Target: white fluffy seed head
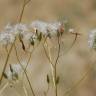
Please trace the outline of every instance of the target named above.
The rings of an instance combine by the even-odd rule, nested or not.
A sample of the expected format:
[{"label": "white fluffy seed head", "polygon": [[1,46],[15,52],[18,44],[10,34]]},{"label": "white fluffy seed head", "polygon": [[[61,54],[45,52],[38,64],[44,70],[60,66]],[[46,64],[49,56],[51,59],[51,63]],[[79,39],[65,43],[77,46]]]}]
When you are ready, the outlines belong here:
[{"label": "white fluffy seed head", "polygon": [[15,36],[14,35],[7,32],[1,32],[0,35],[0,44],[5,45],[7,45],[13,43],[15,39]]},{"label": "white fluffy seed head", "polygon": [[69,33],[73,33],[74,31],[73,27],[72,29],[71,27],[69,30]]},{"label": "white fluffy seed head", "polygon": [[21,64],[11,64],[7,69],[5,72],[5,74],[8,80],[12,81],[17,80],[18,80],[22,71],[22,69],[20,65]]},{"label": "white fluffy seed head", "polygon": [[89,37],[88,44],[90,48],[96,49],[96,29],[92,30],[91,30],[89,34]]},{"label": "white fluffy seed head", "polygon": [[49,34],[53,36],[54,35],[55,35],[60,28],[61,27],[61,23],[59,22],[54,22],[48,23],[41,21],[33,21],[31,24],[31,28],[32,28],[40,32],[42,32],[42,34],[47,36]]},{"label": "white fluffy seed head", "polygon": [[22,24],[21,23],[12,25],[13,24],[7,24],[4,29],[4,31],[0,33],[0,43],[4,44],[5,45],[9,44],[14,42],[15,38],[21,35],[23,37],[20,39],[23,39],[25,43],[26,41],[29,42],[30,40],[31,39],[35,41],[35,42],[39,40],[36,39],[38,39],[38,35],[35,31],[37,30],[37,32],[42,33],[43,36],[52,36],[50,37],[57,35],[57,33],[60,29],[61,27],[61,23],[59,22],[52,22],[50,23],[42,21],[36,20],[38,21],[34,21],[30,24],[32,25]]},{"label": "white fluffy seed head", "polygon": [[34,41],[34,43],[37,39],[37,37],[35,33],[29,32],[25,32],[27,33],[23,34],[23,39],[22,37],[23,41],[27,44],[28,44],[32,43],[30,42],[32,38]]},{"label": "white fluffy seed head", "polygon": [[57,32],[60,28],[61,27],[61,23],[59,22],[52,22],[54,23],[49,23],[47,27],[48,32],[52,35],[58,34],[57,33]]},{"label": "white fluffy seed head", "polygon": [[36,20],[38,21],[33,21],[30,26],[32,27],[30,28],[34,28],[33,29],[38,31],[41,32],[43,33],[41,34],[47,34],[47,23],[42,21]]},{"label": "white fluffy seed head", "polygon": [[14,32],[18,33],[16,34],[27,32],[29,31],[28,26],[25,24],[17,24],[15,25],[14,26]]}]

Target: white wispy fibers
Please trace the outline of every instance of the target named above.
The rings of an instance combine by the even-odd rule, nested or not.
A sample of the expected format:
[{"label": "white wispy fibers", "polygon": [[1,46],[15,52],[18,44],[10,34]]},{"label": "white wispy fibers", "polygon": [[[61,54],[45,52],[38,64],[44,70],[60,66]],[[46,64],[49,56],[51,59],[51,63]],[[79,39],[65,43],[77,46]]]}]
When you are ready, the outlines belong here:
[{"label": "white wispy fibers", "polygon": [[7,79],[13,81],[14,81],[18,80],[21,74],[22,70],[21,66],[19,65],[21,64],[11,64],[7,69],[4,74],[5,74],[6,78]]},{"label": "white wispy fibers", "polygon": [[[15,38],[19,36],[21,38],[18,38],[24,40],[24,42],[29,42],[33,40],[34,41],[36,41],[39,37],[40,34],[39,33],[42,33],[43,36],[54,36],[56,35],[59,30],[60,32],[61,25],[63,25],[59,22],[52,22],[50,23],[42,21],[36,20],[37,21],[33,21],[31,24],[27,25],[29,24],[16,23],[18,24],[10,24],[10,23],[6,25],[3,31],[3,32],[0,33],[0,43],[3,43],[1,44],[6,45],[14,42]],[[38,35],[36,32],[36,29],[38,33],[39,31]],[[32,30],[33,29],[35,30]]]},{"label": "white wispy fibers", "polygon": [[37,20],[35,21],[33,21],[30,26],[32,26],[30,27],[34,29],[35,30],[39,30],[37,31],[42,32],[42,34],[46,35],[47,33],[47,26],[48,24],[46,22]]},{"label": "white wispy fibers", "polygon": [[10,33],[14,32],[14,26],[10,23],[8,23],[5,27],[4,31],[6,32],[10,32]]},{"label": "white wispy fibers", "polygon": [[15,36],[13,34],[6,32],[1,32],[0,35],[0,44],[3,45],[7,45],[13,43],[15,39]]},{"label": "white wispy fibers", "polygon": [[72,29],[71,27],[68,31],[71,33],[75,32],[74,31],[73,27]]},{"label": "white wispy fibers", "polygon": [[88,40],[88,44],[90,48],[96,49],[96,29],[94,29],[90,31]]},{"label": "white wispy fibers", "polygon": [[54,23],[48,23],[47,28],[47,29],[50,35],[54,35],[57,34],[57,33],[61,26],[61,23],[59,22],[52,22]]},{"label": "white wispy fibers", "polygon": [[47,36],[48,35],[53,35],[51,36],[55,35],[60,28],[61,27],[61,23],[59,22],[50,22],[52,23],[40,21],[39,20],[37,21],[33,21],[31,24],[31,28],[32,28],[42,33],[42,34]]},{"label": "white wispy fibers", "polygon": [[23,33],[22,34],[25,32],[28,32],[29,30],[28,25],[26,24],[20,24],[22,23],[11,25],[13,24],[8,23],[5,27],[4,31],[15,35]]},{"label": "white wispy fibers", "polygon": [[24,33],[29,31],[28,25],[24,24],[17,24],[15,25],[14,26],[14,32],[18,34],[24,34]]},{"label": "white wispy fibers", "polygon": [[24,37],[22,39],[24,42],[25,43],[29,45],[30,43],[31,45],[31,41],[32,39],[35,43],[37,39],[37,38],[36,34],[33,32],[25,32],[22,37]]}]

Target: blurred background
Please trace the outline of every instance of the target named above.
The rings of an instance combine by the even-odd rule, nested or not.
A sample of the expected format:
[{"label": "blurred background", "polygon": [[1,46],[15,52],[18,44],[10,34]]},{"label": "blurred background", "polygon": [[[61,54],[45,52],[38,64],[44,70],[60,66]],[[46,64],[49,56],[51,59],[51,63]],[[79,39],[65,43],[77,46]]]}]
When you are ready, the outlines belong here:
[{"label": "blurred background", "polygon": [[[81,35],[77,38],[76,42],[72,48],[70,49],[68,53],[63,55],[59,60],[59,64],[57,70],[58,70],[58,74],[60,77],[60,81],[58,87],[58,96],[96,96],[96,67],[95,60],[96,54],[95,50],[90,50],[88,47],[88,32],[93,29],[96,28],[96,0],[32,0],[28,5],[25,10],[22,21],[24,23],[30,24],[31,22],[35,20],[52,21],[60,21],[67,20],[75,31],[76,32],[81,33]],[[32,58],[30,66],[28,68],[31,70],[28,70],[29,74],[29,77],[32,82],[33,87],[37,96],[44,96],[43,92],[47,90],[46,76],[48,73],[51,77],[50,66],[48,65],[48,61],[45,55],[41,45],[40,46],[40,47],[36,49],[32,56]],[[2,31],[5,26],[9,23],[17,23],[19,18],[23,2],[23,0],[0,0],[0,31]],[[0,96],[14,96],[24,96],[24,91],[22,88],[22,84],[20,83],[15,86],[11,88],[9,86],[4,90]],[[72,35],[68,35],[63,37],[64,42],[64,46],[62,46],[61,53],[61,54],[66,51],[66,49],[70,48],[71,45],[73,40],[74,40],[74,36]],[[2,54],[0,58],[1,60],[0,66],[2,70],[2,67],[3,63],[6,56],[6,52],[1,48],[0,49],[0,54]],[[24,52],[20,51],[21,50],[17,45],[20,55],[20,57],[24,63],[25,58],[29,56],[24,55]],[[14,51],[13,49],[13,53],[10,59],[9,63],[17,63],[16,58],[14,55]],[[54,94],[54,89],[53,91],[50,87],[48,94],[48,96],[53,96]],[[57,49],[54,48],[55,44],[51,51],[53,52],[52,53],[53,58],[56,54]],[[28,89],[29,94],[31,94],[29,86],[27,89]],[[78,84],[77,84],[80,79],[82,81]],[[69,90],[67,94],[65,94],[67,90]],[[3,84],[0,88],[2,89]],[[3,71],[1,70],[0,70],[1,73]],[[50,46],[52,45],[51,43]],[[28,95],[31,96],[33,95]]]}]

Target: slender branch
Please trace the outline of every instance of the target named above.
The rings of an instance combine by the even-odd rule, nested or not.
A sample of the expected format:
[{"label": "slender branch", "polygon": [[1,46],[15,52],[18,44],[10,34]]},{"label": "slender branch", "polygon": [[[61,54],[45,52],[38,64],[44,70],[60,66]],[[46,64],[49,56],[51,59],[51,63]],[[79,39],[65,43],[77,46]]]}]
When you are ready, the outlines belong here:
[{"label": "slender branch", "polygon": [[[45,51],[45,54],[48,59],[51,67],[52,79],[53,79],[53,83],[55,88],[55,78],[54,78],[54,66],[52,62],[51,52],[50,52],[50,49],[49,46],[48,46],[47,41],[46,42],[47,38],[46,39],[44,44],[46,44],[47,47],[48,48],[48,55],[44,45],[43,45],[44,51]],[[49,56],[48,56],[49,53]]]},{"label": "slender branch", "polygon": [[21,23],[23,16],[25,9],[25,8],[27,5],[31,0],[25,1],[27,0],[24,0],[22,8],[21,13],[19,17],[19,23]]},{"label": "slender branch", "polygon": [[23,84],[24,93],[25,91],[25,96],[28,96],[27,90],[25,86]]},{"label": "slender branch", "polygon": [[76,42],[76,41],[78,37],[78,35],[81,35],[78,33],[72,33],[70,34],[75,35],[74,39],[69,49],[58,57],[61,57],[69,52],[72,48]]},{"label": "slender branch", "polygon": [[[5,71],[12,50],[15,43],[15,41],[12,43],[11,48],[9,49],[9,52],[7,56],[6,61],[5,61],[4,67],[0,78],[0,85],[1,85],[1,82],[3,78],[3,74]],[[20,15],[20,18],[19,18],[19,23],[21,23],[22,17],[23,17],[23,14],[25,9],[25,6],[28,4],[28,2],[25,2],[25,0],[24,1],[23,7]],[[30,2],[31,0],[29,0]],[[16,39],[15,39],[16,40]]]},{"label": "slender branch", "polygon": [[59,37],[61,36],[58,36],[58,44],[59,48],[58,49],[58,53],[55,64],[55,74],[54,72],[55,78],[55,83],[56,87],[55,90],[56,96],[58,95],[57,92],[57,66],[58,62],[57,64],[59,58],[60,52],[60,47],[61,49],[60,42],[60,38]]},{"label": "slender branch", "polygon": [[46,91],[45,93],[44,91],[44,96],[47,96],[49,89],[49,83]]},{"label": "slender branch", "polygon": [[9,83],[8,81],[2,88],[1,90],[0,88],[0,96],[4,90],[8,87]]},{"label": "slender branch", "polygon": [[[48,39],[46,38],[45,43],[43,44],[43,48],[45,52],[45,54],[50,63],[50,66],[51,66],[52,78],[53,79],[54,88],[55,88],[55,94],[56,94],[56,96],[57,96],[57,84],[56,84],[56,80],[57,80],[57,72],[56,72],[56,65],[60,63],[58,63],[59,55],[60,54],[60,41],[59,41],[59,37],[58,37],[58,45],[59,45],[59,49],[58,49],[58,55],[57,55],[57,58],[56,58],[55,65],[53,64],[53,62],[52,63],[51,52],[50,52],[50,49],[48,45],[46,40]],[[44,44],[46,44],[47,47],[48,49],[48,54],[45,47]],[[49,55],[48,55],[49,54]]]},{"label": "slender branch", "polygon": [[7,47],[9,46],[5,46],[5,50],[8,55],[8,51]]},{"label": "slender branch", "polygon": [[28,76],[26,71],[20,61],[18,57],[18,55],[17,50],[15,44],[14,46],[15,50],[17,59],[19,63],[25,74],[27,79],[32,92],[33,96],[35,96],[35,94],[32,86]]},{"label": "slender branch", "polygon": [[33,53],[36,49],[37,47],[38,49],[38,47],[40,43],[41,42],[39,42],[36,47],[32,48],[34,49],[29,53],[29,57],[26,65],[24,71],[26,71],[30,61]]},{"label": "slender branch", "polygon": [[64,96],[68,94],[69,93],[70,95],[69,91],[70,92],[78,86],[86,77],[90,71],[89,69],[82,77],[79,81],[76,82],[78,83],[76,83],[64,93]]},{"label": "slender branch", "polygon": [[46,45],[48,49],[49,52],[49,47],[47,41],[47,36],[46,36],[44,41],[43,48],[46,56],[49,62],[54,69],[54,65],[50,57],[51,55],[51,53],[48,55],[47,51],[44,45]]},{"label": "slender branch", "polygon": [[[70,88],[64,93],[64,96],[65,96],[69,93],[70,95],[69,91],[70,92],[76,88],[76,86],[77,88],[79,84],[80,86],[80,84],[86,77],[92,69],[93,68],[89,68],[83,75],[79,81],[78,81]],[[91,67],[96,64],[94,61]]]},{"label": "slender branch", "polygon": [[3,78],[3,75],[5,71],[8,61],[10,57],[10,55],[12,51],[13,47],[15,43],[16,39],[15,39],[11,46],[11,48],[10,48],[6,59],[2,73],[0,79],[0,86]]},{"label": "slender branch", "polygon": [[46,49],[43,43],[43,48],[46,56],[48,60],[51,64],[51,65],[54,69],[54,65],[52,61],[51,61]]}]

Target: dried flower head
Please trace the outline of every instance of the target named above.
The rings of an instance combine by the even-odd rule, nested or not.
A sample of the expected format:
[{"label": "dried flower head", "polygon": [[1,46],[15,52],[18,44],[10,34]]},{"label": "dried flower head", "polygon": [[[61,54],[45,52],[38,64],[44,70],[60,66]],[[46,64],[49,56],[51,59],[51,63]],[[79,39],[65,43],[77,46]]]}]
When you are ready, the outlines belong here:
[{"label": "dried flower head", "polygon": [[14,81],[18,80],[21,72],[22,72],[22,68],[21,68],[20,64],[11,64],[7,69],[4,74],[8,80],[13,81]]},{"label": "dried flower head", "polygon": [[47,23],[42,21],[36,20],[38,21],[33,21],[31,24],[31,29],[32,27],[35,31],[38,30],[38,32],[43,32],[41,33],[45,35],[46,33],[47,35]]},{"label": "dried flower head", "polygon": [[90,48],[96,49],[96,29],[92,30],[89,34],[89,37],[88,44]]},{"label": "dried flower head", "polygon": [[5,45],[7,45],[13,43],[15,39],[14,35],[7,32],[1,32],[0,35],[0,44]]},{"label": "dried flower head", "polygon": [[61,27],[61,23],[59,22],[55,22],[53,23],[49,23],[47,27],[47,29],[50,35],[52,36],[56,35],[58,31]]}]

